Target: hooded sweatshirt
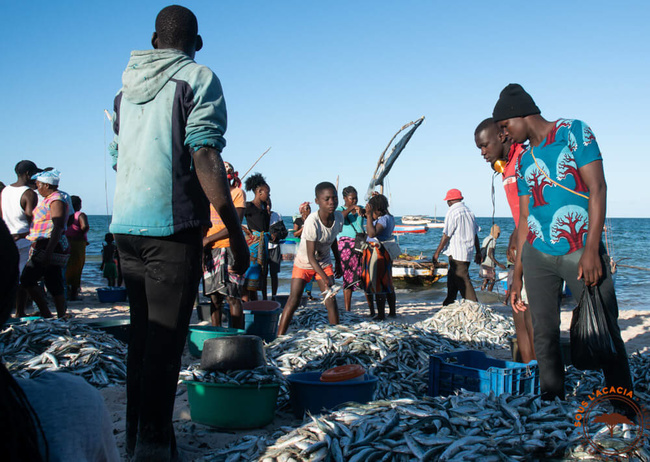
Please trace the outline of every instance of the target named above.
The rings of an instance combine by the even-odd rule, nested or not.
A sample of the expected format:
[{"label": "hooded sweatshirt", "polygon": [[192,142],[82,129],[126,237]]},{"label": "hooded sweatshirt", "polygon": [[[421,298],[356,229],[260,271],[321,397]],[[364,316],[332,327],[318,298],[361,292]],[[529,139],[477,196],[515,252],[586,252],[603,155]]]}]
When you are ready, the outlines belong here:
[{"label": "hooded sweatshirt", "polygon": [[113,126],[115,137],[109,148],[117,173],[113,217],[110,229],[112,233],[146,236],[169,236],[185,229],[209,225],[209,203],[199,183],[192,161],[192,153],[202,147],[211,147],[220,152],[225,147],[226,109],[220,82],[210,69],[196,63],[181,51],[170,49],[134,51],[122,78],[123,86],[114,100]]}]

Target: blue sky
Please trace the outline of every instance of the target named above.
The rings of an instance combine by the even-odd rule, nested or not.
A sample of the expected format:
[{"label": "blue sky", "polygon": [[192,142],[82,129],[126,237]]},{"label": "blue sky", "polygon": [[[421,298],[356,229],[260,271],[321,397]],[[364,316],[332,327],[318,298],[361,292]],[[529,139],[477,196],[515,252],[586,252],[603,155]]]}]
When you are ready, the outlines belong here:
[{"label": "blue sky", "polygon": [[[646,27],[650,8],[646,2],[586,2],[290,1],[192,1],[183,3],[196,13],[205,45],[195,60],[212,68],[221,80],[228,108],[229,123],[223,157],[243,173],[270,146],[271,150],[255,169],[267,176],[275,209],[286,215],[295,214],[301,201],[312,200],[315,183],[328,180],[365,191],[381,151],[397,128],[423,115],[427,117],[389,175],[388,190],[394,215],[446,213],[443,197],[448,188],[461,188],[468,204],[480,217],[491,215],[491,172],[473,143],[474,126],[490,115],[501,89],[512,81],[523,85],[549,120],[562,117],[583,119],[593,128],[602,151],[609,190],[608,214],[613,217],[650,217],[648,179],[650,161],[644,135],[649,129],[650,28]],[[4,92],[0,123],[0,180],[13,183],[15,162],[31,158],[40,166],[55,166],[63,172],[61,188],[83,198],[86,213],[105,214],[107,197],[111,211],[114,177],[105,160],[105,146],[113,137],[102,111],[110,108],[132,49],[149,49],[156,13],[169,3],[156,1],[66,2],[4,2],[0,7],[4,65],[0,80]],[[497,184],[496,216],[509,215],[502,187]]]}]

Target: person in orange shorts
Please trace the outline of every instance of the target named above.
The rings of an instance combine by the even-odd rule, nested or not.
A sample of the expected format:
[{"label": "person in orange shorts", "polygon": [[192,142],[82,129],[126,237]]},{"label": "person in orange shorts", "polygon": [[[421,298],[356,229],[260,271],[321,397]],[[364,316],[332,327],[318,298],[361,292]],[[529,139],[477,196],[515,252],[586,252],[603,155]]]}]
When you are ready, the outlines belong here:
[{"label": "person in orange shorts", "polygon": [[[314,276],[322,292],[327,292],[334,284],[334,277],[341,277],[342,270],[337,240],[337,235],[341,232],[343,224],[343,217],[340,211],[336,211],[338,204],[338,198],[335,186],[329,182],[321,182],[315,188],[315,203],[319,206],[319,210],[309,215],[305,220],[300,243],[294,262],[290,295],[284,308],[278,330],[278,335],[286,334],[293,315],[299,304],[305,286]],[[331,324],[339,324],[339,315],[335,297],[325,297],[324,302],[328,311],[328,319]],[[330,253],[334,253],[335,267],[333,271]]]}]

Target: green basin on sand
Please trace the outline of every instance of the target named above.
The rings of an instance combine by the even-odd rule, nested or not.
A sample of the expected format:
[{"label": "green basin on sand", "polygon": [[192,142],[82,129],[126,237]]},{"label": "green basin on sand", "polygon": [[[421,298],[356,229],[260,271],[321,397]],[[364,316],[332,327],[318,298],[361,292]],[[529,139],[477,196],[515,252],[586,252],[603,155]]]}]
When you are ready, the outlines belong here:
[{"label": "green basin on sand", "polygon": [[274,417],[280,384],[247,385],[219,384],[191,381],[182,381],[187,387],[191,419],[195,422],[215,427],[227,429],[250,429],[263,427],[271,423]]}]

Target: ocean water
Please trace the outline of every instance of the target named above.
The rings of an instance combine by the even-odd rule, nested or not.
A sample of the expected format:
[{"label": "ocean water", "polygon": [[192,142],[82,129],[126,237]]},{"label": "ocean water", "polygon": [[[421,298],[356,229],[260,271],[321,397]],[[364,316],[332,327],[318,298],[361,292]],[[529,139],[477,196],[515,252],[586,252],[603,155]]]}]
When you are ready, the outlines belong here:
[{"label": "ocean water", "polygon": [[[650,218],[613,218],[608,220],[609,252],[620,265],[614,278],[620,309],[650,310],[650,272],[620,266],[625,265],[650,268]],[[102,244],[110,222],[110,217],[103,215],[89,215],[90,230],[88,236],[87,258],[82,277],[82,282],[95,285],[105,285],[100,269]],[[398,237],[401,248],[413,256],[421,254],[430,258],[437,247],[442,233],[442,229],[430,229],[424,234],[406,234]],[[428,287],[398,288],[398,302],[421,301],[442,302],[446,294],[445,278],[441,281]],[[509,237],[514,228],[514,221],[510,218],[495,218],[493,222],[501,227],[502,233],[497,243],[496,256],[499,261],[505,262],[505,255]],[[280,277],[279,293],[289,293],[292,262],[282,262]],[[488,217],[478,217],[477,221],[480,227],[479,237],[481,241],[487,235],[492,224],[492,219]],[[479,294],[479,298],[486,303],[500,303],[498,296],[500,292],[496,285],[494,295]],[[476,290],[481,286],[478,276],[478,265],[472,264],[470,270]],[[283,218],[288,230],[293,228],[291,216]],[[363,296],[355,291],[354,300]],[[396,222],[401,222],[398,216]]]}]

